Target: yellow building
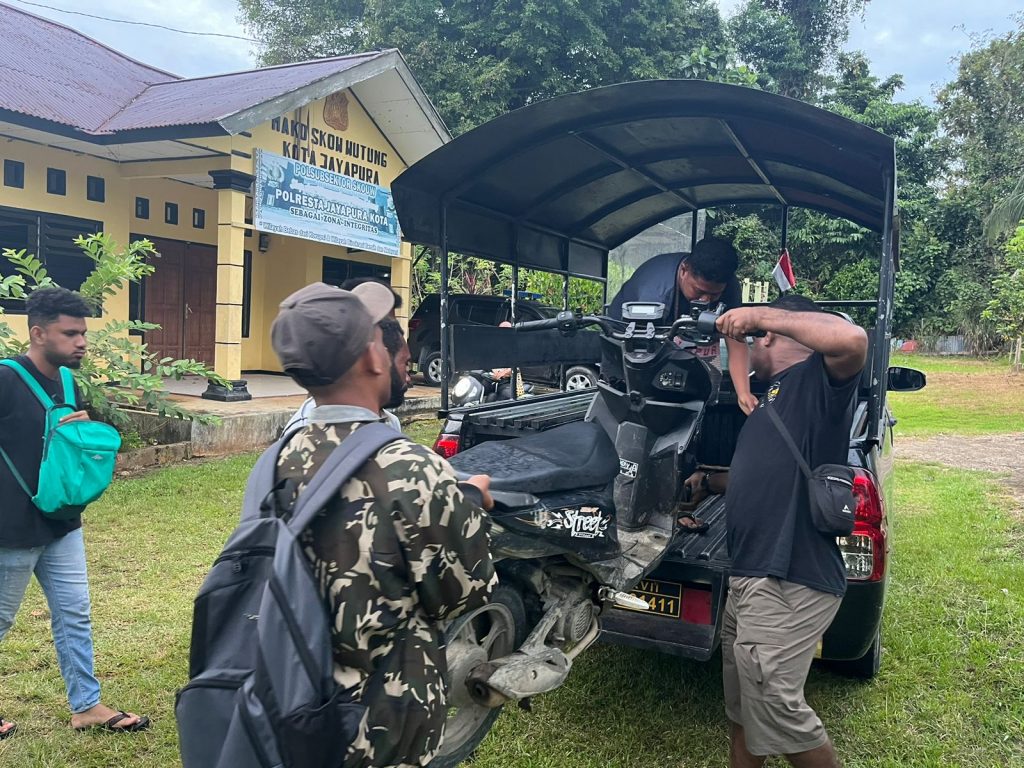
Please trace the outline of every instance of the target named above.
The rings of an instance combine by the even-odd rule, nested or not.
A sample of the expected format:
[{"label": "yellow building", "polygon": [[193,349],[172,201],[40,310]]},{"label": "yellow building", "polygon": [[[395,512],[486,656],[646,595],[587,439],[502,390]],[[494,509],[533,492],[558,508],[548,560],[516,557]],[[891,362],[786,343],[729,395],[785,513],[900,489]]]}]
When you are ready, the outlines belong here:
[{"label": "yellow building", "polygon": [[[163,330],[145,334],[149,348],[164,356],[204,360],[229,381],[241,381],[244,371],[280,371],[269,342],[269,328],[280,301],[294,290],[319,279],[336,285],[349,277],[375,276],[388,280],[408,306],[412,247],[400,241],[388,186],[405,168],[450,139],[444,125],[396,49],[202,78],[182,79],[129,58],[65,26],[0,3],[0,36],[17,67],[0,67],[0,158],[4,167],[0,195],[0,246],[36,252],[58,284],[74,288],[86,277],[90,263],[70,241],[76,235],[104,231],[122,245],[145,236],[154,242],[159,253],[154,274],[104,306],[105,317],[159,322]],[[249,399],[242,384],[229,391],[211,386],[205,396],[220,399]],[[7,319],[19,333],[26,333],[23,309],[11,303]],[[10,265],[0,258],[0,274],[11,273]]]}]

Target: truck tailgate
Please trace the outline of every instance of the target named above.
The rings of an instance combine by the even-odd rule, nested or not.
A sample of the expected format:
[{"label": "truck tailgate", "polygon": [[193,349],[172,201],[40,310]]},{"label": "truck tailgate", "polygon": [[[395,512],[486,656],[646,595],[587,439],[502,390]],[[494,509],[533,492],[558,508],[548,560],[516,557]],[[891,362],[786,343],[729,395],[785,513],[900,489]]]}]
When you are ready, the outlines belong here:
[{"label": "truck tailgate", "polygon": [[647,601],[651,609],[647,611],[609,609],[601,618],[602,640],[648,649],[703,661],[709,659],[718,643],[720,617],[726,594],[729,560],[726,542],[725,508],[724,497],[716,496],[708,499],[695,511],[695,515],[709,523],[709,529],[702,534],[679,533],[672,549],[655,571],[637,585],[633,592]]}]

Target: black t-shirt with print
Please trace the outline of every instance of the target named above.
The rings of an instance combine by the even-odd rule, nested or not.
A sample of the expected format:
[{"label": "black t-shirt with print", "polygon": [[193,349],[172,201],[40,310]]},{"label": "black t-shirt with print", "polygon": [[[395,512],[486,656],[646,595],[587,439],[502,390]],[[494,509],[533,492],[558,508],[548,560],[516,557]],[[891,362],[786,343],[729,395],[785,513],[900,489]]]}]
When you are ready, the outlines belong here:
[{"label": "black t-shirt with print", "polygon": [[[0,444],[30,489],[36,492],[42,454],[45,420],[45,409],[15,370],[0,365]],[[0,548],[24,549],[45,546],[71,531],[81,527],[81,516],[76,516],[69,520],[53,520],[44,516],[33,504],[10,471],[5,461],[0,456]],[[62,382],[44,377],[27,356],[13,357],[34,377],[55,403],[63,403]],[[80,396],[76,389],[76,400]]]},{"label": "black t-shirt with print", "polygon": [[811,519],[804,475],[765,409],[774,407],[812,468],[827,463],[846,463],[859,375],[838,385],[830,380],[822,355],[818,353],[776,375],[755,411],[748,417],[740,433],[730,469],[726,500],[728,540],[733,576],[772,576],[840,596],[846,592],[846,573],[835,539],[818,532]]}]

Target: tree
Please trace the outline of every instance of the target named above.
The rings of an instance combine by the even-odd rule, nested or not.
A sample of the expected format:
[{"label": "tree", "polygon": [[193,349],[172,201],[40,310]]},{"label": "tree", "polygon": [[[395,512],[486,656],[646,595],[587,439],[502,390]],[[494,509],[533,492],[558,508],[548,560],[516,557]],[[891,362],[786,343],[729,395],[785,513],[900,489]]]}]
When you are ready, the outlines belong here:
[{"label": "tree", "polygon": [[1005,258],[993,282],[992,289],[992,298],[983,313],[985,318],[994,322],[998,331],[1009,339],[1015,339],[1015,353],[1012,364],[1015,370],[1021,370],[1021,340],[1024,335],[1024,226],[1019,226],[1014,236],[1006,245],[1004,250]]},{"label": "tree", "polygon": [[752,74],[730,68],[727,42],[717,7],[712,0],[567,0],[563,3],[517,0],[501,3],[457,0],[308,0],[300,6],[288,0],[240,0],[241,21],[259,41],[261,63],[278,64],[302,59],[398,47],[453,133],[459,134],[487,120],[539,100],[604,84],[662,77],[695,77],[751,81]]},{"label": "tree", "polygon": [[798,98],[811,99],[817,90],[821,76],[848,38],[850,17],[862,10],[867,0],[747,0],[729,23],[729,30],[741,59],[757,72],[761,86],[768,90]]},{"label": "tree", "polygon": [[985,233],[990,244],[1013,231],[1024,218],[1024,176],[1022,176],[1012,190],[1003,197],[998,199],[985,219],[984,223]]},{"label": "tree", "polygon": [[[159,358],[125,334],[130,330],[146,331],[159,330],[159,325],[144,322],[107,320],[106,325],[89,331],[89,353],[83,360],[77,382],[91,411],[97,416],[121,429],[130,426],[130,420],[119,406],[142,407],[173,418],[194,419],[202,423],[215,423],[215,417],[197,415],[178,406],[168,398],[163,386],[165,377],[180,379],[187,375],[203,376],[227,387],[227,382],[203,364],[194,360],[175,360],[169,357]],[[145,240],[135,241],[122,251],[109,235],[101,233],[74,239],[76,243],[95,266],[78,291],[100,316],[104,301],[126,289],[129,282],[137,282],[155,270],[146,259],[157,255],[152,242]],[[24,250],[17,251],[8,248],[3,250],[3,257],[15,267],[15,273],[0,277],[0,300],[24,299],[36,289],[56,285],[39,260]],[[0,305],[0,358],[23,353],[28,345],[17,340],[13,331],[3,319],[4,310]]]}]

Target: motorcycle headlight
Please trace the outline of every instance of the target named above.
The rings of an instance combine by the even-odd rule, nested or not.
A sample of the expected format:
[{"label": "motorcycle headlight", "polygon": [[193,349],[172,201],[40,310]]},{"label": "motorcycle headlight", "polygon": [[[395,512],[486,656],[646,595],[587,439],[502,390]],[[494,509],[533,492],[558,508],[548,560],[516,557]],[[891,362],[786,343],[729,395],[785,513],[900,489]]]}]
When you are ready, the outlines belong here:
[{"label": "motorcycle headlight", "polygon": [[452,390],[453,399],[459,403],[472,402],[482,398],[483,390],[483,386],[478,380],[471,376],[463,376],[457,380]]}]

